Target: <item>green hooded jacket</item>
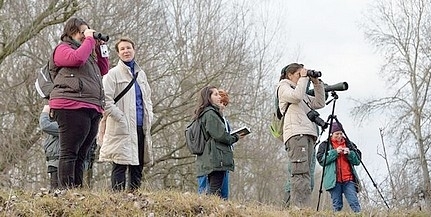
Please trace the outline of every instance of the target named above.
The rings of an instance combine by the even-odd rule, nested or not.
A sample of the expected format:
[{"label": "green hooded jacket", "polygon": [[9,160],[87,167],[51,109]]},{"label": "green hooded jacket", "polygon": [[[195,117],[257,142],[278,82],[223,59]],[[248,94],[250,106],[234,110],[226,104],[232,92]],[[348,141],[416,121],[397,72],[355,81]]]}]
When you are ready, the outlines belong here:
[{"label": "green hooded jacket", "polygon": [[204,176],[209,174],[214,171],[228,171],[226,170],[234,171],[234,166],[233,153],[231,145],[238,141],[238,136],[229,134],[226,130],[224,121],[220,113],[218,108],[214,106],[208,106],[202,111],[201,122],[205,130],[206,138],[207,138],[203,154],[198,156],[197,157],[196,162],[197,176]]},{"label": "green hooded jacket", "polygon": [[[337,163],[338,154],[336,150],[332,148],[331,144],[328,145],[328,141],[323,141],[319,146],[318,151],[316,156],[317,160],[322,167],[324,166],[326,167],[324,172],[323,179],[323,187],[328,191],[335,187],[336,183]],[[356,184],[356,191],[359,192],[361,188],[360,181],[357,173],[354,166],[358,166],[361,162],[361,153],[357,147],[353,142],[347,141],[345,142],[350,145],[350,152],[347,157],[354,177],[354,181]],[[325,152],[327,145],[329,148],[328,153],[325,158]]]}]

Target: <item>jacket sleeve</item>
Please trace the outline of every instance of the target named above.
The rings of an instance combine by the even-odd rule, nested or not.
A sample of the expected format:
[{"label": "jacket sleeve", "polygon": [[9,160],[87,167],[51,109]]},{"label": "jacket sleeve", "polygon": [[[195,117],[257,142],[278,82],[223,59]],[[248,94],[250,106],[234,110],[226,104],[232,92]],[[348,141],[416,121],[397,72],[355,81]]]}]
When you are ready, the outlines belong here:
[{"label": "jacket sleeve", "polygon": [[322,81],[318,81],[320,82],[317,84],[313,84],[315,91],[315,95],[314,97],[310,97],[310,107],[312,107],[314,109],[319,109],[324,107],[325,105],[325,95],[324,86]]},{"label": "jacket sleeve", "polygon": [[113,68],[102,78],[105,95],[105,104],[106,102],[105,109],[105,114],[108,115],[118,122],[123,118],[124,114],[116,105],[114,102],[114,100],[116,93],[116,89],[117,83],[115,78],[116,74],[116,67]]},{"label": "jacket sleeve", "polygon": [[[97,58],[97,64],[100,70],[100,72],[102,76],[107,74],[109,70],[109,61],[107,57],[102,57],[98,55]],[[98,49],[100,48],[96,48],[96,50]]]},{"label": "jacket sleeve", "polygon": [[[333,149],[329,149],[327,152],[326,159],[325,158],[325,150],[328,143],[327,141],[323,142],[319,145],[318,151],[316,156],[317,160],[321,166],[327,165],[337,160],[338,155],[337,151]],[[324,164],[324,159],[327,162],[325,163]]]},{"label": "jacket sleeve", "polygon": [[66,44],[61,44],[55,49],[54,56],[54,62],[56,66],[63,67],[75,67],[84,65],[90,56],[95,45],[95,39],[91,37],[87,37],[84,41],[79,48],[75,50],[68,45]]},{"label": "jacket sleeve", "polygon": [[280,82],[282,83],[280,83],[278,91],[280,103],[286,101],[289,103],[295,104],[299,104],[304,98],[306,94],[307,85],[309,78],[307,77],[301,77],[298,81],[298,82],[295,88],[289,87],[291,86],[287,83]]},{"label": "jacket sleeve", "polygon": [[39,125],[42,131],[50,135],[59,137],[58,126],[57,122],[53,121],[50,120],[49,115],[47,112],[42,112],[40,115],[39,121]]},{"label": "jacket sleeve", "polygon": [[350,163],[356,166],[360,164],[361,160],[362,153],[361,152],[353,142],[350,142],[350,147],[349,145],[350,152],[347,157]]},{"label": "jacket sleeve", "polygon": [[213,111],[209,111],[204,114],[205,117],[206,115],[205,122],[205,128],[208,133],[210,136],[212,138],[217,142],[228,145],[229,146],[238,141],[238,139],[239,139],[237,135],[232,135],[226,131],[225,125],[220,117]]}]

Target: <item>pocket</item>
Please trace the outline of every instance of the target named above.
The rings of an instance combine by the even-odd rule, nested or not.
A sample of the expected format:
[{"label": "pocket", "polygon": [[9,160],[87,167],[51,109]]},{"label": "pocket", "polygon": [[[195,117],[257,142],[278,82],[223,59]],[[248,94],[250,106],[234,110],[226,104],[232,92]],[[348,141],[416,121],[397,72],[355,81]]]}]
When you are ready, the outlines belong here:
[{"label": "pocket", "polygon": [[214,168],[222,169],[226,169],[226,167],[233,167],[234,162],[233,159],[233,153],[230,148],[230,147],[222,145],[214,145],[216,146],[216,150],[213,152],[213,162]]},{"label": "pocket", "polygon": [[124,134],[128,135],[130,133],[129,128],[127,121],[127,120],[123,115],[123,117],[118,123],[117,121],[117,125],[116,127],[117,131],[115,131],[119,134]]},{"label": "pocket", "polygon": [[128,126],[126,118],[123,116],[119,121],[115,121],[113,118],[108,116],[107,120],[106,121],[106,128],[105,134],[116,135],[128,135],[129,133],[129,126]]},{"label": "pocket", "polygon": [[309,172],[308,151],[307,148],[307,144],[303,144],[295,143],[297,144],[290,145],[288,151],[289,160],[291,165],[291,175],[294,175],[305,174]]},{"label": "pocket", "polygon": [[81,92],[82,88],[83,85],[81,80],[72,73],[60,73],[62,74],[58,74],[55,78],[54,85],[60,88],[65,89],[65,91],[80,92]]}]

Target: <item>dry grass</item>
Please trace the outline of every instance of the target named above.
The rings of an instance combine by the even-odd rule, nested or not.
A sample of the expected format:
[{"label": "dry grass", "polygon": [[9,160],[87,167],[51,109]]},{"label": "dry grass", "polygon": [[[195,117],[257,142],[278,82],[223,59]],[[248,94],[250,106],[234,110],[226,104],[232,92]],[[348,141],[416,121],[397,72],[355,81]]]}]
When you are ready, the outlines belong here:
[{"label": "dry grass", "polygon": [[199,195],[194,193],[171,191],[163,191],[147,192],[141,191],[133,193],[115,193],[108,191],[101,191],[97,192],[85,190],[71,190],[58,196],[43,190],[39,192],[7,191],[0,191],[0,216],[79,216],[179,216],[212,216],[216,217],[221,216],[272,216],[276,217],[283,216],[367,216],[429,216],[429,214],[415,212],[405,213],[366,213],[364,212],[359,215],[355,215],[351,213],[316,212],[311,210],[292,210],[271,206],[253,203],[243,203],[236,201],[224,201],[216,197],[212,196]]}]

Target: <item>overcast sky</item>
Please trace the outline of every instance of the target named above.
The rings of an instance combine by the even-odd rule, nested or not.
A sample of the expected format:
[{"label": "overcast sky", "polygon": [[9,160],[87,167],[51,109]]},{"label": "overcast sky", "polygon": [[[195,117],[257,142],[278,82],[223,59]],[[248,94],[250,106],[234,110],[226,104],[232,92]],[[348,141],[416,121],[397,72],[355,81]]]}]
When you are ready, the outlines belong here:
[{"label": "overcast sky", "polygon": [[[365,40],[363,30],[359,27],[366,13],[366,9],[373,1],[367,0],[267,0],[262,7],[270,11],[273,17],[281,22],[280,29],[283,34],[280,35],[280,41],[286,49],[281,61],[277,64],[277,70],[274,74],[274,82],[277,82],[280,69],[291,62],[299,62],[304,64],[306,68],[322,71],[322,80],[328,84],[334,84],[340,82],[346,82],[350,85],[347,91],[337,92],[339,97],[335,105],[335,113],[346,131],[349,138],[356,143],[363,154],[363,162],[374,180],[378,182],[383,179],[382,174],[386,173],[383,159],[377,155],[377,151],[382,149],[379,128],[385,126],[384,115],[378,115],[375,119],[367,121],[360,127],[351,116],[350,112],[354,104],[352,99],[359,100],[384,94],[384,83],[377,74],[384,60],[371,44]],[[331,112],[333,103],[322,110],[318,110],[321,115],[322,119],[326,120]],[[358,169],[366,181],[370,181],[361,165]],[[327,137],[327,133],[320,138],[323,142]]]}]

